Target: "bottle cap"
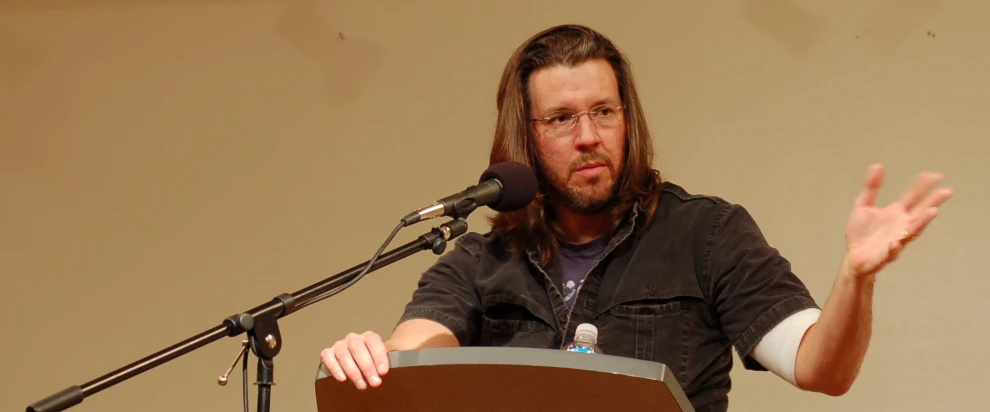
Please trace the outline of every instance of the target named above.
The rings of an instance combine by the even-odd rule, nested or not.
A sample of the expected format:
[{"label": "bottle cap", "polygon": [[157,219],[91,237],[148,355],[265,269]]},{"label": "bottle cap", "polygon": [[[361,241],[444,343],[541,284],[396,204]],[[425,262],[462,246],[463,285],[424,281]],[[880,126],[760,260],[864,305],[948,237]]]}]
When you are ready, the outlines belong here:
[{"label": "bottle cap", "polygon": [[576,330],[576,334],[588,334],[596,338],[597,338],[598,334],[598,329],[594,325],[587,323],[582,323],[577,326]]}]

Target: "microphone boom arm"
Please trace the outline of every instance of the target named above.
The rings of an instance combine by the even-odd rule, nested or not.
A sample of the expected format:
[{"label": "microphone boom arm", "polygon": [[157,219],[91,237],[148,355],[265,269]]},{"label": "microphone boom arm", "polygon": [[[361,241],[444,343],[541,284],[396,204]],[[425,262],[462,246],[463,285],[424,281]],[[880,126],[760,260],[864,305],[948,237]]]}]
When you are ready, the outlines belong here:
[{"label": "microphone boom arm", "polygon": [[283,346],[277,320],[305,307],[332,296],[353,285],[352,281],[360,275],[369,273],[424,250],[430,250],[437,255],[443,254],[448,242],[466,233],[469,228],[464,217],[458,217],[420,236],[416,239],[383,254],[364,272],[370,260],[291,294],[281,294],[271,300],[248,311],[228,317],[219,325],[81,385],[74,385],[53,394],[27,407],[27,412],[50,412],[61,411],[81,403],[84,399],[167,362],[222,338],[247,333],[251,350],[258,358],[258,412],[268,412],[270,408],[270,393],[273,377],[273,360]]}]

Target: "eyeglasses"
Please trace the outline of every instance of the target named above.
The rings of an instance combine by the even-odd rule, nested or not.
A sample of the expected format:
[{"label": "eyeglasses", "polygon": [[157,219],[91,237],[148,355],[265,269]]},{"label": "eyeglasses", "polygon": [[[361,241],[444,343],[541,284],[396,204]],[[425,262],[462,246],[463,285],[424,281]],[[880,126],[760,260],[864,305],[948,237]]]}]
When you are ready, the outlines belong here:
[{"label": "eyeglasses", "polygon": [[590,119],[599,127],[608,127],[613,126],[622,119],[622,113],[626,106],[622,105],[615,106],[607,105],[599,105],[587,111],[577,112],[566,110],[557,111],[540,118],[529,120],[539,122],[545,126],[551,131],[557,133],[561,133],[569,131],[574,128],[580,116],[588,114]]}]

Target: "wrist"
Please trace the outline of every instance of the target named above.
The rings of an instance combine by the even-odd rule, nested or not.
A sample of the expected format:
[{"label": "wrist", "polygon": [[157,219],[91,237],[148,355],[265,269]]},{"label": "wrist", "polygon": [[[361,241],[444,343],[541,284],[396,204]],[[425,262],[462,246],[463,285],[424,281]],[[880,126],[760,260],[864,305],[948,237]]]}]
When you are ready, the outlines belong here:
[{"label": "wrist", "polygon": [[857,270],[850,265],[848,261],[848,257],[845,255],[842,261],[839,272],[839,280],[859,285],[871,286],[875,283],[877,271],[867,271]]}]

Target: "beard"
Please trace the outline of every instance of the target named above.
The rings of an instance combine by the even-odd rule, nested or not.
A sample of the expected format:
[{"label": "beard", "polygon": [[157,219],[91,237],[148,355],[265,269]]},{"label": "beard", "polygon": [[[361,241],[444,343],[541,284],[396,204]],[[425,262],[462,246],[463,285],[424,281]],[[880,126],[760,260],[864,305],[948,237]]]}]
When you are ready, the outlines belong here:
[{"label": "beard", "polygon": [[[544,178],[547,185],[548,195],[551,201],[576,213],[583,214],[594,214],[602,212],[612,205],[617,193],[618,186],[615,181],[618,174],[614,163],[606,154],[599,152],[589,152],[584,154],[574,161],[562,172],[557,172],[546,164],[542,164],[545,173]],[[609,172],[607,175],[590,178],[585,186],[576,186],[567,184],[578,168],[587,163],[595,161],[604,163]]]}]

